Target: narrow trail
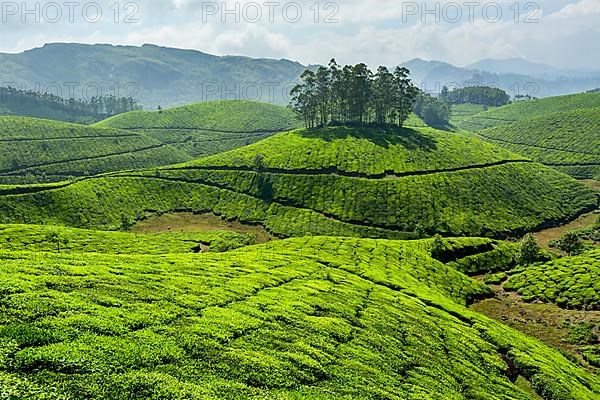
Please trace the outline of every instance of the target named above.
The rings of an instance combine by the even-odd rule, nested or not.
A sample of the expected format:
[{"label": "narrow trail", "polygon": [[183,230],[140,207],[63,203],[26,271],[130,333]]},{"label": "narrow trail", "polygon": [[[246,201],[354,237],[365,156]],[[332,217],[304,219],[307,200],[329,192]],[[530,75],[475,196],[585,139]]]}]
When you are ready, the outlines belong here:
[{"label": "narrow trail", "polygon": [[[520,159],[514,160],[503,160],[491,163],[477,164],[452,168],[432,170],[409,171],[401,173],[397,173],[393,171],[388,171],[378,174],[371,174],[356,172],[348,172],[335,167],[316,169],[300,169],[266,168],[261,171],[266,173],[286,175],[307,175],[316,176],[333,175],[354,178],[373,180],[396,179],[417,176],[424,176],[438,174],[467,171],[474,169],[482,169],[511,164],[526,163],[534,163],[530,160]],[[257,172],[249,167],[212,166],[208,167],[198,166],[187,166],[178,168],[165,168],[161,170],[166,171],[197,170],[208,171],[241,172]]]},{"label": "narrow trail", "polygon": [[259,130],[239,131],[223,129],[206,128],[198,127],[128,127],[126,128],[115,128],[118,129],[128,131],[158,130],[167,131],[201,131],[218,133],[239,134],[281,133],[286,132],[295,128],[291,128],[286,130],[276,129],[278,130]]},{"label": "narrow trail", "polygon": [[[251,197],[262,202],[264,200],[248,192],[235,190],[228,186],[205,180],[200,178],[194,179],[161,177],[149,175],[133,171],[128,172],[116,172],[90,177],[86,177],[49,186],[17,187],[0,188],[0,195],[21,195],[62,189],[75,184],[94,179],[129,178],[134,179],[157,180],[190,184],[195,184],[218,189],[237,194]],[[362,229],[375,229],[384,234],[402,235],[408,239],[414,237],[414,232],[409,232],[397,226],[386,226],[354,220],[346,220],[322,210],[310,208],[291,199],[278,199],[270,201],[278,205],[306,211],[336,222]],[[546,221],[529,231],[538,232],[543,231],[550,227],[563,226],[569,223],[574,219],[598,209],[598,203],[580,211],[578,215],[572,217],[567,220],[558,220]],[[426,175],[478,168],[482,166],[471,166],[457,169],[440,171],[419,171],[405,176],[417,175]],[[492,232],[496,238],[501,239],[511,236],[525,234],[525,231],[514,231],[512,232]],[[528,160],[507,160],[487,165],[489,167],[511,163],[532,163]],[[311,171],[316,175],[325,173],[322,171]],[[171,170],[182,170],[179,168]]]},{"label": "narrow trail", "polygon": [[[410,237],[415,234],[412,232],[408,232],[396,227],[392,227],[373,224],[360,221],[344,220],[337,216],[327,213],[323,211],[306,207],[290,200],[286,201],[282,200],[273,200],[270,202],[285,207],[289,207],[317,214],[324,218],[340,223],[361,228],[368,228],[375,229],[390,233],[402,234]],[[142,179],[149,179],[183,183],[200,185],[215,188],[233,193],[250,197],[260,201],[265,201],[260,198],[247,192],[233,190],[225,185],[221,185],[199,179],[190,180],[190,179],[177,178],[157,177],[132,174],[120,175],[114,177],[120,177]]]}]

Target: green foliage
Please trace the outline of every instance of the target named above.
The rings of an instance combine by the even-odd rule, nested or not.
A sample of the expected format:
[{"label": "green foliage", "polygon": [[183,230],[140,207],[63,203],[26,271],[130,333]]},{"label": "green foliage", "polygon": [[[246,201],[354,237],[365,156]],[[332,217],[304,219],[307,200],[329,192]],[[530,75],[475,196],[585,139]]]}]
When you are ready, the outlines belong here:
[{"label": "green foliage", "polygon": [[255,144],[226,153],[193,161],[184,165],[195,166],[233,167],[252,169],[256,155],[260,153],[265,168],[303,172],[330,170],[334,169],[339,171],[377,177],[390,173],[399,175],[427,171],[433,172],[472,166],[491,164],[509,160],[523,160],[521,156],[477,139],[429,128],[414,128],[408,129],[353,127],[328,127],[317,130],[297,130],[276,135]]},{"label": "green foliage", "polygon": [[573,325],[569,327],[569,342],[573,344],[584,345],[590,344],[594,344],[598,340],[598,336],[594,332],[595,328],[594,324],[587,322],[580,322]]},{"label": "green foliage", "polygon": [[600,107],[596,107],[551,114],[541,117],[478,131],[478,134],[487,140],[500,146],[528,157],[537,162],[552,166],[577,178],[592,178],[600,172],[600,131]]},{"label": "green foliage", "polygon": [[583,358],[593,366],[599,368],[600,368],[600,345],[595,345],[593,346],[587,346],[582,348],[581,351]]},{"label": "green foliage", "polygon": [[467,118],[458,125],[462,129],[474,131],[486,128],[547,116],[554,113],[597,107],[600,107],[600,93],[573,94],[572,95],[551,97],[526,101],[519,101],[500,107],[491,109],[477,114]]},{"label": "green foliage", "polygon": [[582,241],[577,233],[573,232],[568,232],[559,240],[552,244],[556,247],[556,248],[570,255],[575,255],[579,254],[583,251],[585,247]]},{"label": "green foliage", "polygon": [[[146,211],[167,212],[180,209],[199,212],[213,212],[226,218],[263,226],[278,236],[334,235],[400,239],[414,237],[418,227],[426,235],[440,233],[444,235],[501,236],[533,230],[549,222],[557,223],[597,205],[598,197],[594,191],[559,173],[536,164],[520,161],[518,157],[475,139],[430,129],[385,131],[336,127],[318,131],[296,131],[275,136],[255,145],[184,165],[163,169],[113,174],[55,187],[8,188],[0,199],[1,223],[49,223],[89,228],[120,229],[124,214],[129,221],[142,217]],[[256,154],[262,154],[263,171],[253,170]]]},{"label": "green foliage", "polygon": [[517,256],[517,263],[523,266],[527,266],[540,260],[540,248],[533,234],[527,234],[524,238],[520,244],[519,248],[519,252]]},{"label": "green foliage", "polygon": [[53,94],[22,90],[11,87],[0,87],[0,115],[16,115],[79,123],[92,123],[116,114],[141,108],[134,99],[130,97],[117,98],[113,95],[94,97],[88,101],[72,99],[64,99]]},{"label": "green foliage", "polygon": [[498,107],[508,104],[510,100],[510,96],[504,91],[498,88],[483,86],[470,86],[462,88],[455,88],[450,92],[447,87],[444,87],[440,95],[440,99],[450,104],[473,104]]},{"label": "green foliage", "polygon": [[332,124],[356,125],[375,124],[379,126],[392,125],[402,126],[412,110],[412,106],[419,90],[413,85],[409,77],[409,71],[405,68],[397,67],[392,74],[385,66],[380,66],[375,74],[363,63],[341,67],[332,59],[328,67],[319,67],[316,73],[309,69],[300,76],[301,82],[292,89],[291,94],[290,108],[296,112],[304,121],[305,127],[310,128]]},{"label": "green foliage", "polygon": [[169,146],[146,136],[116,129],[103,129],[61,122],[22,117],[0,117],[0,140],[3,150],[0,156],[0,183],[19,183],[29,174],[35,182],[48,181],[59,181],[69,177],[86,176],[112,171],[159,166],[190,160],[188,156]]},{"label": "green foliage", "polygon": [[508,275],[505,271],[500,273],[493,274],[484,276],[484,283],[490,285],[496,285],[500,284],[506,280],[508,279]]},{"label": "green foliage", "polygon": [[564,308],[581,309],[600,309],[600,250],[596,250],[577,256],[567,257],[555,260],[544,264],[531,266],[523,271],[512,276],[503,287],[508,290],[515,290],[527,301],[537,300],[546,302],[555,303]]},{"label": "green foliage", "polygon": [[484,244],[480,244],[470,251],[462,254],[462,256],[446,264],[459,271],[468,275],[477,275],[495,273],[499,271],[508,271],[516,264],[517,248],[514,244],[505,242],[489,242]]},{"label": "green foliage", "polygon": [[60,253],[61,251],[61,245],[65,245],[65,246],[69,244],[69,239],[65,237],[62,236],[59,232],[55,230],[52,230],[47,232],[43,239],[46,243],[47,242],[51,243],[57,246],[57,252]]},{"label": "green foliage", "polygon": [[450,105],[446,102],[430,95],[421,93],[416,99],[413,109],[416,115],[422,118],[425,123],[430,126],[443,128],[446,127],[450,119]]},{"label": "green foliage", "polygon": [[143,111],[128,113],[100,122],[97,126],[104,127],[114,127],[136,132],[155,139],[185,153],[191,158],[197,158],[221,153],[251,144],[271,136],[275,132],[290,130],[300,125],[293,112],[283,107],[262,103],[246,101],[218,101],[194,104],[158,112]]},{"label": "green foliage", "polygon": [[63,252],[93,252],[113,254],[151,254],[192,253],[200,243],[209,247],[210,251],[221,252],[253,244],[256,238],[251,234],[245,234],[226,231],[216,231],[185,233],[169,233],[149,234],[96,231],[54,226],[24,225],[0,225],[0,249],[15,251],[47,252],[57,250],[58,245]]},{"label": "green foliage", "polygon": [[444,256],[447,251],[447,247],[442,238],[439,234],[436,234],[431,242],[431,246],[430,251],[431,257],[437,260],[442,260]]},{"label": "green foliage", "polygon": [[[542,343],[465,308],[468,299],[490,293],[487,287],[429,257],[430,241],[406,242],[320,237],[286,240],[215,255],[120,256],[93,254],[53,254],[0,252],[0,269],[2,298],[0,339],[3,370],[0,374],[0,389],[14,398],[91,400],[154,399],[223,399],[274,398],[357,399],[492,398],[531,399],[531,395],[513,384],[507,376],[507,359],[547,398],[592,399],[600,392],[600,379]],[[469,246],[487,239],[465,239]],[[461,247],[460,239],[453,239],[452,246]]]},{"label": "green foliage", "polygon": [[229,133],[254,133],[277,132],[289,130],[299,127],[300,123],[293,112],[284,107],[271,104],[249,101],[210,101],[212,102],[197,103],[169,109],[162,110],[160,113],[156,111],[134,111],[118,115],[100,122],[94,126],[133,130],[142,129],[199,130]]}]

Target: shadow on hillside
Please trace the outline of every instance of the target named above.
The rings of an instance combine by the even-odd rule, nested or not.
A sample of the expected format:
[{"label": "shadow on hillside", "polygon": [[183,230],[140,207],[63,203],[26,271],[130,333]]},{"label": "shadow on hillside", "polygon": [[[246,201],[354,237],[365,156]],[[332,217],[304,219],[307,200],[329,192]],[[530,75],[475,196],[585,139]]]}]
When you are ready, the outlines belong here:
[{"label": "shadow on hillside", "polygon": [[317,138],[326,141],[342,140],[347,138],[364,139],[368,140],[374,144],[386,148],[393,146],[401,146],[409,150],[433,151],[437,149],[437,143],[433,137],[425,135],[418,131],[410,128],[384,127],[385,128],[363,127],[351,127],[340,126],[336,127],[332,127],[304,130],[300,133],[303,137],[310,138]]}]

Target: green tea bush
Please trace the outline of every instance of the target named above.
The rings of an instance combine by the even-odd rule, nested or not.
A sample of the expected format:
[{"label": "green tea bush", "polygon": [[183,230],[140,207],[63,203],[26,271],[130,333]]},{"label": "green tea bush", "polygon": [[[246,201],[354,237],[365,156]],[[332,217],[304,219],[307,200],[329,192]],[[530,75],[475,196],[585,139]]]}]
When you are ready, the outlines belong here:
[{"label": "green tea bush", "polygon": [[[0,357],[4,358],[0,375],[0,393],[5,398],[99,400],[145,399],[350,398],[490,398],[531,399],[530,395],[514,385],[506,375],[508,356],[518,368],[518,373],[533,383],[538,393],[549,398],[594,399],[600,391],[599,378],[542,343],[465,308],[469,298],[490,294],[489,288],[430,257],[430,240],[408,242],[325,237],[314,237],[279,241],[220,254],[122,255],[83,253],[64,254],[0,251],[0,277],[9,275],[20,291],[6,292],[1,299]],[[484,239],[450,239],[449,246],[456,249],[473,249],[490,242]]]},{"label": "green tea bush", "polygon": [[541,117],[479,131],[477,133],[485,139],[506,149],[523,155],[533,160],[556,168],[579,179],[591,179],[600,172],[600,127],[600,107],[596,107],[551,114]]},{"label": "green tea bush", "polygon": [[546,302],[555,303],[564,308],[577,309],[591,309],[596,310],[600,308],[600,256],[600,250],[594,250],[577,256],[567,257],[555,260],[544,264],[532,266],[512,276],[504,286],[505,289],[517,291],[527,301],[537,300]]},{"label": "green tea bush", "polygon": [[600,94],[596,93],[585,93],[581,94],[577,94],[544,98],[527,101],[516,101],[510,104],[500,107],[490,109],[473,115],[458,122],[458,126],[463,129],[474,131],[485,128],[508,124],[513,122],[529,120],[534,118],[543,117],[555,113],[596,107],[600,107]]},{"label": "green tea bush", "polygon": [[97,127],[106,127],[131,130],[144,129],[159,129],[182,130],[186,129],[222,132],[247,133],[256,132],[278,132],[290,130],[299,127],[301,123],[297,118],[294,112],[285,107],[266,103],[247,101],[213,101],[182,106],[162,111],[134,111],[117,115],[96,124]]},{"label": "green tea bush", "polygon": [[112,232],[98,231],[43,225],[0,225],[0,248],[5,250],[22,251],[56,251],[56,244],[48,238],[50,234],[55,234],[67,243],[60,249],[64,252],[94,252],[116,254],[149,254],[192,253],[199,244],[203,244],[209,247],[211,251],[222,252],[257,243],[256,237],[249,233],[239,233],[228,231],[218,231],[179,233],[142,234],[138,233]]},{"label": "green tea bush", "polygon": [[185,153],[149,137],[124,130],[99,128],[62,122],[23,117],[0,117],[0,140],[3,150],[0,156],[0,183],[29,183],[62,179],[72,176],[84,176],[119,170],[152,167],[182,162],[191,159]]}]

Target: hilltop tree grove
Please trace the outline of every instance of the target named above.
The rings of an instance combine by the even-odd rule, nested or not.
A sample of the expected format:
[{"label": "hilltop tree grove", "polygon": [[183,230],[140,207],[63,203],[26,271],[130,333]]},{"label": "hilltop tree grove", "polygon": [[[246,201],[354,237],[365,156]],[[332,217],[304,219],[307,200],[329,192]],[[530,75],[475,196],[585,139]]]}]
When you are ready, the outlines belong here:
[{"label": "hilltop tree grove", "polygon": [[342,67],[333,59],[327,67],[321,67],[315,72],[308,70],[303,73],[301,77],[302,82],[293,88],[291,92],[292,99],[290,105],[304,120],[306,127],[312,128],[329,124],[349,124],[402,125],[412,110],[414,102],[419,92],[409,79],[409,71],[405,68],[398,67],[392,72],[385,67],[381,65],[374,74],[365,64],[349,65]]}]

